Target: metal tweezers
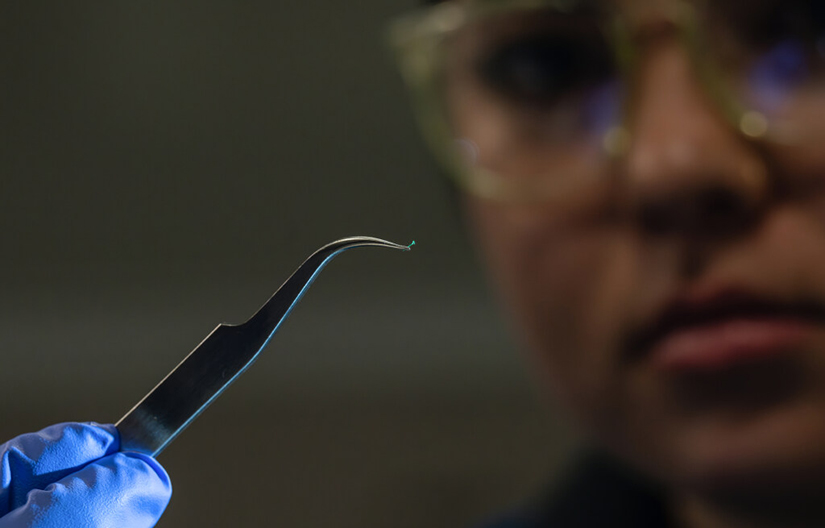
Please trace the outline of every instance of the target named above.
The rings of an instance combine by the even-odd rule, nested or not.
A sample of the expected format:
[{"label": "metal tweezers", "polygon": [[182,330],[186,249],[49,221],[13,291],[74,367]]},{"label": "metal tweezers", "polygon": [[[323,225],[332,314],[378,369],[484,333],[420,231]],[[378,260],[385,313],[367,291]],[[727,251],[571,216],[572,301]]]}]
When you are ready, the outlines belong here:
[{"label": "metal tweezers", "polygon": [[371,237],[351,237],[332,242],[313,253],[282,285],[262,307],[246,322],[238,325],[220,324],[150,392],[122,418],[116,424],[121,440],[121,450],[138,452],[156,456],[164,449],[235,380],[252,364],[325,265],[334,257],[347,249],[366,246],[386,247],[407,251],[413,244],[406,246]]}]

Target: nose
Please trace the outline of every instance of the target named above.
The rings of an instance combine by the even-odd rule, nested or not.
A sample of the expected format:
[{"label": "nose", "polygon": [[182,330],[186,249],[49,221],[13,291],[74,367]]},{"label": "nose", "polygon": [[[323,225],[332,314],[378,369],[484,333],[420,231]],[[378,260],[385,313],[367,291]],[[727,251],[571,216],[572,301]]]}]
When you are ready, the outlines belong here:
[{"label": "nose", "polygon": [[632,216],[645,233],[655,235],[671,235],[696,237],[715,236],[752,224],[758,217],[768,193],[767,167],[759,151],[726,122],[699,83],[689,56],[675,38],[660,40],[648,46],[641,56],[635,84],[633,111],[628,124],[633,140],[624,162],[628,201]]}]

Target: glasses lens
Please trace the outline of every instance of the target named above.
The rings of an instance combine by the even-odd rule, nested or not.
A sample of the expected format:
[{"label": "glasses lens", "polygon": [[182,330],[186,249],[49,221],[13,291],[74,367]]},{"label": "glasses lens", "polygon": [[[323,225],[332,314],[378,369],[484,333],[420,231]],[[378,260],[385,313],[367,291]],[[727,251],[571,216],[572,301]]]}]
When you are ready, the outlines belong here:
[{"label": "glasses lens", "polygon": [[622,90],[612,53],[606,41],[601,18],[591,13],[565,13],[544,9],[487,16],[466,24],[442,42],[438,95],[449,131],[450,147],[466,171],[494,175],[510,187],[532,190],[541,189],[553,190],[589,181],[603,173],[605,136],[619,123]]},{"label": "glasses lens", "polygon": [[741,0],[730,2],[712,2],[704,11],[704,25],[709,33],[710,44],[721,61],[721,70],[747,112],[740,124],[745,132],[760,135],[769,130],[781,141],[798,144],[821,136],[825,130],[825,3],[819,1],[799,0]]}]

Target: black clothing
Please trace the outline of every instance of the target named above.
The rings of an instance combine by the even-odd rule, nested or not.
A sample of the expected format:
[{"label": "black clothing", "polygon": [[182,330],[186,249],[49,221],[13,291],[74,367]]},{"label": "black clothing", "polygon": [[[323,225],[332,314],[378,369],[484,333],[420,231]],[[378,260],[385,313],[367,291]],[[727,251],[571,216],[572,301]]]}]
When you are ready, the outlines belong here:
[{"label": "black clothing", "polygon": [[488,525],[484,528],[669,528],[669,524],[662,492],[655,484],[604,455],[590,454],[578,463],[547,500]]}]

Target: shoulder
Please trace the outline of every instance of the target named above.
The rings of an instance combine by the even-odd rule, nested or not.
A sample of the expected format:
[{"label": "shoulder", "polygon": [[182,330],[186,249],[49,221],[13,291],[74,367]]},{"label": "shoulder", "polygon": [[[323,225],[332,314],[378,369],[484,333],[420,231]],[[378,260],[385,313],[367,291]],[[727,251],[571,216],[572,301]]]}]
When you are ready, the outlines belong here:
[{"label": "shoulder", "polygon": [[528,514],[524,512],[513,512],[499,517],[498,517],[493,520],[474,528],[538,528],[543,525],[536,523],[536,519],[530,519]]},{"label": "shoulder", "polygon": [[668,524],[663,492],[659,486],[609,457],[591,452],[578,456],[559,481],[552,486],[552,491],[526,507],[495,519],[475,528],[616,528],[620,527],[637,528],[665,528]]}]

